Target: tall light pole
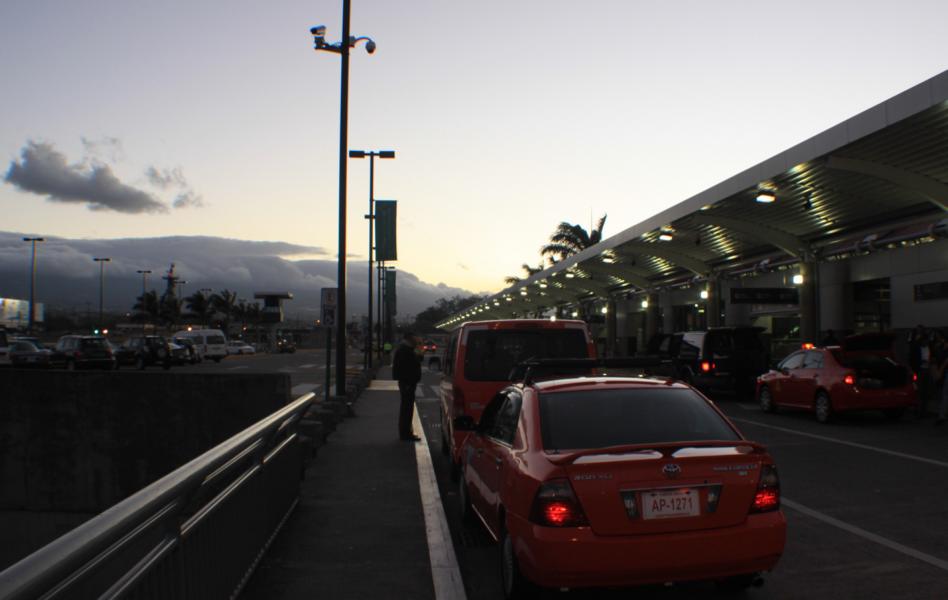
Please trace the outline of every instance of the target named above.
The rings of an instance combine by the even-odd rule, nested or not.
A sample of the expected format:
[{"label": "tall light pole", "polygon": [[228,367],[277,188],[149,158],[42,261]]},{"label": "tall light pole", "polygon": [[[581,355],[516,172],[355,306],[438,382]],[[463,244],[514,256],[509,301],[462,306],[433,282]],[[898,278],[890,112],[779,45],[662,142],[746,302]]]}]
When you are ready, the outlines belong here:
[{"label": "tall light pole", "polygon": [[147,314],[146,307],[146,297],[147,275],[153,272],[150,270],[136,270],[137,273],[142,275],[142,294],[141,298],[142,314],[142,335],[145,335],[146,331],[146,318]]},{"label": "tall light pole", "polygon": [[337,272],[337,291],[336,388],[336,396],[345,396],[346,338],[346,190],[347,164],[346,160],[347,136],[349,60],[350,48],[355,46],[359,41],[364,41],[367,52],[372,55],[376,48],[375,42],[367,37],[355,37],[350,35],[350,0],[343,0],[342,29],[342,41],[334,44],[327,43],[325,39],[326,27],[322,25],[311,27],[310,32],[314,38],[314,49],[338,53],[341,57],[340,113],[339,171],[338,245]]},{"label": "tall light pole", "polygon": [[100,266],[100,278],[99,311],[98,328],[100,332],[103,330],[103,318],[104,296],[104,263],[112,261],[110,257],[93,257],[94,262],[98,262]]},{"label": "tall light pole", "polygon": [[32,244],[31,261],[30,296],[29,302],[28,333],[32,336],[35,322],[35,290],[36,268],[36,243],[46,241],[41,237],[24,237],[23,240]]},{"label": "tall light pole", "polygon": [[368,338],[365,353],[365,368],[369,369],[372,365],[373,318],[373,281],[374,277],[373,268],[373,241],[374,211],[374,158],[395,159],[395,152],[391,150],[371,151],[349,150],[349,158],[363,158],[367,156],[370,158],[369,212],[365,217],[369,223],[368,262]]}]

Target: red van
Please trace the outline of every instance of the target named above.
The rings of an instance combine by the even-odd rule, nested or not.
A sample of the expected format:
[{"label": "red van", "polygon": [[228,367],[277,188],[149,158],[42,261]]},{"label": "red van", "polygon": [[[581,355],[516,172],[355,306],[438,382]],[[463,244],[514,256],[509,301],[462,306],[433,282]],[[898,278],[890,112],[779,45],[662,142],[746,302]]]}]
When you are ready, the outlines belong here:
[{"label": "red van", "polygon": [[457,477],[460,463],[460,450],[469,432],[454,429],[454,420],[461,416],[468,416],[478,422],[484,408],[497,392],[510,383],[511,372],[519,363],[532,358],[596,358],[595,347],[586,323],[578,320],[519,319],[472,322],[465,323],[453,332],[447,345],[440,388],[442,435],[442,451],[453,459],[452,477]]}]

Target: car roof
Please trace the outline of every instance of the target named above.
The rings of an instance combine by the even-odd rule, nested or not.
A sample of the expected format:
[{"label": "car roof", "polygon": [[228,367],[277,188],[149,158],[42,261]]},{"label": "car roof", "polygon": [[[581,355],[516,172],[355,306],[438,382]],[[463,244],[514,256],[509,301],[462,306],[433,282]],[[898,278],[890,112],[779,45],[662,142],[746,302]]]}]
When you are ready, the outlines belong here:
[{"label": "car roof", "polygon": [[553,321],[546,319],[504,319],[502,320],[489,320],[465,322],[461,327],[464,328],[470,328],[474,327],[479,328],[512,330],[525,329],[562,329],[566,327],[579,327],[586,328],[586,323],[580,320],[560,319]]},{"label": "car roof", "polygon": [[534,381],[529,385],[540,392],[587,391],[607,387],[611,389],[653,389],[659,386],[680,389],[690,389],[688,385],[671,379],[652,377],[583,376],[585,377],[562,378]]}]

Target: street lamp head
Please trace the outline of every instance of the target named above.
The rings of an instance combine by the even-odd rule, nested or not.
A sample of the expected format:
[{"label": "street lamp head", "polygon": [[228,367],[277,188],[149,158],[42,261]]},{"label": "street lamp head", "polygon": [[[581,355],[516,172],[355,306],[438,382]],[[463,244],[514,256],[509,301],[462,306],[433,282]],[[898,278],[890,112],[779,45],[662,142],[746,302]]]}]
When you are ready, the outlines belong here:
[{"label": "street lamp head", "polygon": [[368,40],[365,47],[368,54],[373,54],[376,49],[376,44],[372,39]]},{"label": "street lamp head", "polygon": [[395,157],[395,151],[391,150],[381,150],[383,151],[379,151],[379,157],[383,159],[394,159]]},{"label": "street lamp head", "polygon": [[350,150],[349,153],[349,157],[352,158],[357,158],[361,159],[366,157],[366,152],[362,150]]}]

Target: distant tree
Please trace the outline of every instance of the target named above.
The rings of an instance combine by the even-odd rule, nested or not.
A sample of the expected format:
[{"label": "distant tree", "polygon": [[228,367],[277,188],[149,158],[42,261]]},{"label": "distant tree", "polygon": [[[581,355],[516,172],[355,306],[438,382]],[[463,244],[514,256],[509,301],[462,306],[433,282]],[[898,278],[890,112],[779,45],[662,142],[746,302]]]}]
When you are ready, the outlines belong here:
[{"label": "distant tree", "polygon": [[551,263],[560,261],[598,243],[602,240],[602,234],[607,215],[603,215],[592,232],[587,232],[581,225],[561,222],[550,237],[550,242],[540,248],[541,255],[549,259]]},{"label": "distant tree", "polygon": [[236,303],[237,299],[236,293],[223,288],[219,293],[212,294],[210,301],[215,312],[219,313],[222,317],[225,332],[227,331],[234,312],[234,307]]},{"label": "distant tree", "polygon": [[[521,267],[525,273],[527,278],[543,270],[543,265],[541,260],[541,264],[537,267],[532,267],[525,263],[521,265]],[[522,280],[521,278],[516,276],[507,276],[504,280],[507,285],[512,285]]]},{"label": "distant tree", "polygon": [[208,296],[201,292],[196,292],[185,299],[185,305],[190,315],[199,321],[202,325],[206,325],[214,315],[214,308]]},{"label": "distant tree", "polygon": [[163,324],[172,328],[181,321],[181,313],[182,301],[173,295],[163,295],[160,302],[159,309],[159,317]]},{"label": "distant tree", "polygon": [[137,297],[136,302],[132,307],[136,314],[134,318],[136,321],[148,323],[157,323],[160,315],[160,302],[156,291],[153,290]]}]

